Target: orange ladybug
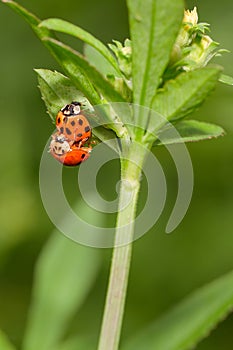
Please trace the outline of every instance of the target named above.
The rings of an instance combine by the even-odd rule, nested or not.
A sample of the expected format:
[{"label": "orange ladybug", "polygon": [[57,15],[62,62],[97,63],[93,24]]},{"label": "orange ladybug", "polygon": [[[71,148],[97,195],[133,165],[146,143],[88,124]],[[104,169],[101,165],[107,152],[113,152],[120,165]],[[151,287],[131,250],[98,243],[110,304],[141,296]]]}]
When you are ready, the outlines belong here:
[{"label": "orange ladybug", "polygon": [[68,104],[59,111],[56,120],[56,127],[59,133],[65,136],[68,142],[71,141],[78,143],[80,147],[86,143],[91,136],[91,129],[90,125],[88,121],[81,111],[81,103],[77,102],[73,102],[70,104]]}]

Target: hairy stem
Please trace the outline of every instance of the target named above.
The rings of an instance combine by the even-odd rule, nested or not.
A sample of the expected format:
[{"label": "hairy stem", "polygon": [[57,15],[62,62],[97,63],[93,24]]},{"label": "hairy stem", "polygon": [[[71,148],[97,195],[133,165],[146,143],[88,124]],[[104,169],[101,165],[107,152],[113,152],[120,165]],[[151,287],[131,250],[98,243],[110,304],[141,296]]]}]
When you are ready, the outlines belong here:
[{"label": "hairy stem", "polygon": [[98,350],[117,350],[118,348],[123,317],[130,265],[132,248],[132,244],[134,233],[134,225],[138,195],[140,187],[141,168],[145,157],[145,151],[142,147],[138,148],[136,144],[130,146],[129,152],[126,152],[128,158],[122,159],[121,166],[121,180],[118,215],[117,220],[115,240],[115,245],[113,251],[108,288],[103,319],[99,343]]}]

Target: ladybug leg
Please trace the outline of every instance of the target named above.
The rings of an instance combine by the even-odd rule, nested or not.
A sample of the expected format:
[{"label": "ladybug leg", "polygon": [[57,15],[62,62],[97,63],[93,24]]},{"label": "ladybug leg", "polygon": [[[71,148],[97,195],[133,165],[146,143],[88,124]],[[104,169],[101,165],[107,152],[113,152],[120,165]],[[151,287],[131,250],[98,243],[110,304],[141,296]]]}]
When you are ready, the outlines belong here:
[{"label": "ladybug leg", "polygon": [[81,148],[83,144],[85,144],[89,138],[87,137],[83,139],[78,142],[78,148]]},{"label": "ladybug leg", "polygon": [[95,140],[90,140],[89,145],[96,145],[97,143],[97,141]]},{"label": "ladybug leg", "polygon": [[89,153],[92,151],[92,148],[89,144],[88,147],[82,146],[83,145],[79,146],[79,144],[77,148],[81,150],[83,150]]},{"label": "ladybug leg", "polygon": [[89,153],[91,153],[92,149],[91,147],[81,147],[81,150],[83,150]]}]

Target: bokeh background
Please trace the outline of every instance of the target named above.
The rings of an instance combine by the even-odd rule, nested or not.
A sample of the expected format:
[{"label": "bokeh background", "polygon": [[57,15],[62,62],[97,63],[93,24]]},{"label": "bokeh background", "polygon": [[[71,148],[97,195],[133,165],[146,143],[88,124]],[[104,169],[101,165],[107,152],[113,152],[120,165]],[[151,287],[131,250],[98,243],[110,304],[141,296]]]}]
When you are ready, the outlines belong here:
[{"label": "bokeh background", "polygon": [[[218,87],[194,116],[199,119],[218,123],[226,129],[226,136],[219,139],[188,145],[194,166],[195,182],[193,198],[188,212],[180,226],[170,235],[165,234],[165,226],[175,200],[177,180],[174,164],[165,150],[161,148],[155,150],[167,176],[168,184],[168,196],[166,208],[158,223],[142,238],[135,242],[123,330],[124,338],[132,334],[164,312],[194,289],[208,282],[233,268],[233,211],[233,89],[219,83]],[[1,130],[0,143],[1,154],[0,215],[0,328],[4,330],[16,345],[21,343],[29,306],[35,262],[45,242],[54,228],[43,207],[39,192],[38,173],[40,158],[45,145],[54,128],[47,114],[37,86],[37,80],[33,68],[60,69],[24,21],[4,5],[0,3],[0,121]],[[114,39],[122,41],[129,36],[125,1],[106,0],[64,1],[46,0],[35,1],[23,0],[19,2],[41,18],[58,17],[71,21],[89,31],[106,43]],[[209,0],[187,1],[188,8],[198,7],[200,20],[211,24],[211,36],[224,47],[232,52],[214,60],[225,67],[225,73],[233,76],[233,3],[228,0],[217,1]],[[83,320],[81,328],[91,333],[98,332],[100,325],[107,282],[111,250],[102,250],[104,262],[95,286],[78,315]],[[197,350],[232,349],[233,339],[233,315],[227,318],[209,337],[198,345]],[[113,189],[118,178],[107,174],[117,174],[118,168],[117,161],[107,165],[98,178],[98,182],[103,196],[110,199],[115,196]],[[70,178],[74,177],[74,171],[70,169],[70,174],[65,173],[67,192],[72,200],[73,184]],[[81,48],[80,42],[65,38],[74,46]]]}]

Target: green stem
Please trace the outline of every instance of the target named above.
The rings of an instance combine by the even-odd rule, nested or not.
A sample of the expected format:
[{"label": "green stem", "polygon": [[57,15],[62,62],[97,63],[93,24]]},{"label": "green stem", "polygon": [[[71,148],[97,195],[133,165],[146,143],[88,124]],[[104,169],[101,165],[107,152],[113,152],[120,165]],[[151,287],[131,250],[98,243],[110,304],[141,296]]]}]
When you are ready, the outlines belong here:
[{"label": "green stem", "polygon": [[[119,200],[119,209],[117,219],[115,241],[115,245],[113,251],[108,288],[102,325],[99,343],[98,350],[117,350],[118,348],[123,317],[130,265],[132,249],[132,244],[134,233],[134,224],[138,195],[140,187],[141,170],[145,157],[145,151],[141,146],[139,150],[137,144],[132,144],[128,153],[127,159],[122,159],[121,164],[121,182]],[[131,242],[125,245],[121,245],[125,242]]]}]

